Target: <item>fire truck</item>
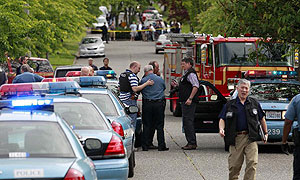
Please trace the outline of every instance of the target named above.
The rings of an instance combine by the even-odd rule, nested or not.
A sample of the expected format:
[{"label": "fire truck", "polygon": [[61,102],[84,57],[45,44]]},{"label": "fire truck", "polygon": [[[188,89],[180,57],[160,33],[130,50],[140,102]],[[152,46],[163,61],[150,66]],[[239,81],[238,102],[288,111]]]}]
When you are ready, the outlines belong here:
[{"label": "fire truck", "polygon": [[[223,37],[221,36],[215,37],[203,34],[198,36],[185,35],[179,34],[175,37],[169,37],[173,43],[172,45],[164,49],[164,78],[167,89],[166,93],[170,92],[170,109],[174,116],[180,116],[181,114],[179,105],[177,101],[177,92],[172,91],[174,87],[170,86],[172,81],[179,81],[180,77],[182,76],[181,59],[185,57],[192,57],[195,65],[194,67],[200,80],[203,80],[211,83],[223,96],[228,97],[241,77],[242,79],[246,71],[251,70],[284,71],[294,71],[295,60],[298,61],[298,50],[290,51],[294,48],[291,44],[275,43],[271,43],[270,40],[262,42],[261,38],[255,37]],[[213,91],[203,95],[209,97],[209,95],[215,94]]]}]

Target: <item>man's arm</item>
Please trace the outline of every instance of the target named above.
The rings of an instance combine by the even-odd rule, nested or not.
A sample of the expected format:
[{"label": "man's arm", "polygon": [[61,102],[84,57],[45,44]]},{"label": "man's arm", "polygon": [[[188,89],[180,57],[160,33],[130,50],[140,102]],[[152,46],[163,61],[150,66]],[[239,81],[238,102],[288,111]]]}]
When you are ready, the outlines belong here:
[{"label": "man's arm", "polygon": [[221,118],[219,121],[219,133],[221,137],[224,137],[225,135],[225,130],[224,132],[225,125],[225,121]]},{"label": "man's arm", "polygon": [[194,86],[191,93],[189,97],[185,103],[186,105],[190,105],[192,103],[192,99],[193,99],[198,90],[199,89],[195,86]]},{"label": "man's arm", "polygon": [[282,143],[285,144],[287,143],[287,139],[290,132],[291,128],[293,124],[293,121],[288,119],[285,119],[284,127],[283,130]]},{"label": "man's arm", "polygon": [[145,82],[145,83],[138,86],[133,86],[132,89],[134,92],[138,92],[142,90],[147,86],[149,85],[153,85],[154,83],[154,81],[150,79]]}]

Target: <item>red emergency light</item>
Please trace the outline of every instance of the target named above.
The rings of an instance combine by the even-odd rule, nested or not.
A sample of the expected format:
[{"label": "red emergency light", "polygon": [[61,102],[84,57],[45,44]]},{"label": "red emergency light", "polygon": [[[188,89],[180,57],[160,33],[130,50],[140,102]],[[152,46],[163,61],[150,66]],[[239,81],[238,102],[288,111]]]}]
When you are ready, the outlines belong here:
[{"label": "red emergency light", "polygon": [[254,70],[249,70],[244,74],[245,78],[253,79],[254,78],[275,78],[288,79],[296,78],[297,74],[297,72],[295,71],[270,71]]},{"label": "red emergency light", "polygon": [[74,77],[81,76],[81,71],[68,71],[65,76],[68,77]]}]

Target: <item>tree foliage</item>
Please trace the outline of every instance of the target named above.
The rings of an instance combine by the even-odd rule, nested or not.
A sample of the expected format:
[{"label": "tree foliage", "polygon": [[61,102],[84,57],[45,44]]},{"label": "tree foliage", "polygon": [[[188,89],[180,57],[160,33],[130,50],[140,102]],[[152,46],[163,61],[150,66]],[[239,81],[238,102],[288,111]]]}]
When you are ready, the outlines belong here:
[{"label": "tree foliage", "polygon": [[0,55],[3,59],[4,52],[9,52],[10,55],[14,57],[18,57],[27,53],[31,52],[32,55],[36,56],[40,56],[44,55],[48,52],[52,52],[62,48],[63,39],[75,37],[83,31],[87,24],[88,20],[93,18],[87,10],[85,4],[84,5],[85,0],[29,0],[25,1],[21,0],[2,0],[0,3],[0,27],[1,31],[0,38]]}]

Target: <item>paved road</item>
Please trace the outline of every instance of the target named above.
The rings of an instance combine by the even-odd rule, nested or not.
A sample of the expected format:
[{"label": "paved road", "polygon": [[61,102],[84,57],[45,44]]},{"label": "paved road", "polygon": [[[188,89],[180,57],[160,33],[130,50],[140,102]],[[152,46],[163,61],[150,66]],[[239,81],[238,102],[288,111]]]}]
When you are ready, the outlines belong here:
[{"label": "paved road", "polygon": [[[196,180],[222,180],[227,179],[228,174],[227,165],[227,161],[228,153],[223,150],[223,141],[218,134],[197,134],[198,149],[194,151],[183,151],[180,147],[186,144],[184,136],[181,132],[181,118],[173,117],[170,113],[167,106],[166,111],[165,135],[167,145],[171,150],[167,152],[160,152],[153,150],[146,152],[140,151],[136,152],[136,162],[135,175],[131,180],[151,180],[155,179],[170,180],[179,180],[183,179]],[[110,60],[110,66],[119,74],[127,68],[130,62],[134,60],[141,62],[143,68],[150,60],[157,60],[162,68],[163,58],[163,54],[154,54],[154,42],[144,42],[138,41],[134,42],[126,41],[114,41],[106,45],[106,55]],[[292,179],[292,155],[287,156],[280,153],[280,146],[271,144],[273,145],[263,145],[259,146],[259,162],[257,170],[257,180],[263,180],[267,179],[278,180]],[[95,58],[95,64],[100,67],[103,58]],[[87,59],[80,59],[75,62],[81,64],[87,64]],[[240,175],[244,175],[244,165]],[[138,76],[142,76],[142,71]]]}]

